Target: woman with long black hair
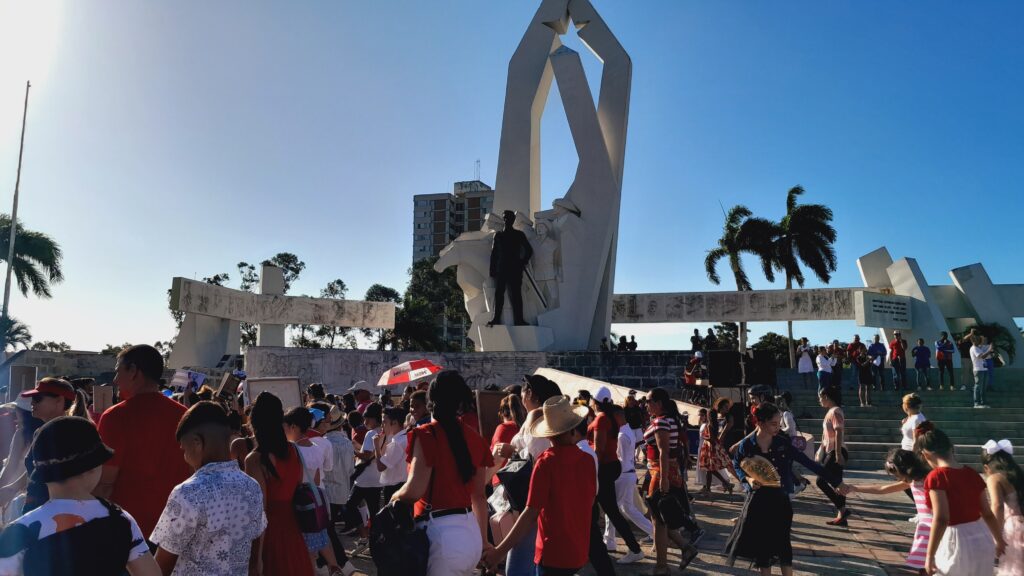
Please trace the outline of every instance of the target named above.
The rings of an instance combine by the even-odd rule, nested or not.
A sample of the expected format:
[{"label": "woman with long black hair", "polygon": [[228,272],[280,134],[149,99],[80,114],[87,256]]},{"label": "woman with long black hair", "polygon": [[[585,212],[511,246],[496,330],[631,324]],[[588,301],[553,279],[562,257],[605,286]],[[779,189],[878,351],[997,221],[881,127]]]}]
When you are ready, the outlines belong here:
[{"label": "woman with long black hair", "polygon": [[480,561],[487,533],[488,511],[485,493],[486,470],[493,462],[487,443],[477,432],[459,420],[460,414],[469,403],[471,391],[457,371],[447,370],[438,373],[428,390],[428,400],[433,420],[412,430],[408,435],[408,459],[411,464],[407,481],[391,499],[414,505],[415,518],[425,528],[430,543],[427,571],[428,576],[471,576]]},{"label": "woman with long black hair", "polygon": [[[648,397],[647,406],[651,421],[644,433],[649,473],[648,478],[647,500],[654,523],[654,535],[656,559],[654,575],[668,574],[667,551],[670,539],[682,552],[680,569],[684,570],[697,555],[696,543],[705,534],[691,517],[686,489],[679,462],[679,456],[682,452],[683,433],[684,427],[676,405],[666,390],[659,388],[652,391]],[[690,531],[690,541],[686,540],[677,530],[682,526]]]},{"label": "woman with long black hair", "polygon": [[[819,475],[819,480],[831,489],[845,492],[846,488],[841,486],[841,477],[834,477],[827,470],[794,447],[789,437],[779,433],[783,416],[775,405],[765,402],[757,405],[754,415],[758,423],[754,433],[744,438],[737,447],[734,463],[743,488],[747,495],[740,517],[735,523],[731,534],[726,543],[725,550],[730,567],[737,558],[751,559],[763,576],[770,576],[772,563],[779,562],[783,576],[793,576],[793,556],[791,540],[792,514],[791,498],[794,492],[794,476],[792,465],[794,460]],[[758,464],[748,469],[761,475],[752,475],[744,465],[744,461],[749,459]],[[762,484],[769,474],[776,478],[773,484]]]},{"label": "woman with long black hair", "polygon": [[257,565],[262,567],[261,573],[266,575],[291,574],[310,576],[314,574],[313,565],[295,515],[292,502],[296,489],[303,479],[303,468],[296,447],[288,441],[284,429],[284,412],[280,399],[267,392],[263,392],[256,399],[251,412],[251,425],[254,432],[256,447],[245,459],[244,471],[257,481],[262,489],[267,520],[267,527],[257,544],[253,546],[253,556],[258,559]]}]

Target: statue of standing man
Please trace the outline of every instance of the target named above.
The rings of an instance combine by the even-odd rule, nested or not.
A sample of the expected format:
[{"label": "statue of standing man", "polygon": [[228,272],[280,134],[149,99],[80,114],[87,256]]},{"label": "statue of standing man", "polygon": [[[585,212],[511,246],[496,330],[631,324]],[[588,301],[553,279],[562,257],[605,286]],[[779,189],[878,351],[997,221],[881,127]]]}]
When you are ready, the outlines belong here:
[{"label": "statue of standing man", "polygon": [[488,326],[501,324],[506,290],[507,288],[513,312],[514,324],[518,326],[528,325],[523,317],[522,278],[526,266],[533,254],[533,250],[525,234],[513,227],[516,217],[514,211],[506,210],[503,215],[505,224],[504,230],[495,233],[490,260],[490,275],[496,281],[494,316]]}]

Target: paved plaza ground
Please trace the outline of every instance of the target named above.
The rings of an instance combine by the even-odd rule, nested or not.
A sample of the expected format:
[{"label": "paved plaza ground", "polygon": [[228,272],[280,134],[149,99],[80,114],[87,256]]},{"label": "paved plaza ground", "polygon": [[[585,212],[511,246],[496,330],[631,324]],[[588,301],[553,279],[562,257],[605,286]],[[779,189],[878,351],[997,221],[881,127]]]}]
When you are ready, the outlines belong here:
[{"label": "paved plaza ground", "polygon": [[[848,528],[836,528],[825,525],[825,521],[833,517],[832,507],[822,493],[812,486],[797,498],[794,504],[793,542],[797,575],[885,575],[912,574],[901,567],[909,548],[914,526],[906,520],[914,514],[913,504],[904,493],[885,496],[852,495],[849,506],[853,511]],[[743,496],[738,490],[731,496],[715,491],[710,500],[697,498],[695,510],[699,520],[708,532],[700,544],[701,554],[687,569],[686,574],[701,575],[729,575],[754,574],[747,561],[739,561],[735,567],[727,567],[721,550],[743,503]],[[649,558],[635,565],[616,567],[620,576],[649,575],[653,569],[653,548],[644,546]],[[890,481],[884,472],[847,472],[846,479],[853,483],[878,483]],[[362,574],[375,574],[369,557],[357,557],[353,561]],[[670,550],[669,563],[678,562],[678,551]],[[579,573],[589,576],[595,573],[588,567]],[[626,550],[620,540],[617,558]],[[696,489],[691,483],[691,491],[696,493]]]}]

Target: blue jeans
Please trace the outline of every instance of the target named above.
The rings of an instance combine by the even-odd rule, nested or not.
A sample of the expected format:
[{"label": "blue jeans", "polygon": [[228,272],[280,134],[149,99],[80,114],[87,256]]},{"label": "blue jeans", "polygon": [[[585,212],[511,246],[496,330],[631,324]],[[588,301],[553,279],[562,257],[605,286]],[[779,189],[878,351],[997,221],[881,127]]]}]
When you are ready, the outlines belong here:
[{"label": "blue jeans", "polygon": [[829,387],[832,373],[820,370],[817,373],[817,375],[819,384],[818,389],[819,394],[824,390]]},{"label": "blue jeans", "polygon": [[506,576],[536,576],[538,567],[534,563],[535,546],[538,529],[534,528],[521,539],[508,553],[506,560],[506,567],[505,572]]},{"label": "blue jeans", "polygon": [[988,381],[989,376],[989,372],[987,371],[973,371],[975,381],[973,397],[974,395],[974,405],[984,405],[984,390]]},{"label": "blue jeans", "polygon": [[922,386],[922,378],[924,381],[924,386],[930,387],[930,380],[929,375],[930,367],[915,367],[916,375],[916,387],[921,390]]},{"label": "blue jeans", "polygon": [[906,360],[898,358],[891,361],[891,366],[893,377],[894,390],[902,390],[907,387],[906,376]]},{"label": "blue jeans", "polygon": [[884,370],[883,366],[876,365],[872,362],[870,366],[872,377],[873,386],[877,387],[880,390],[884,388]]}]

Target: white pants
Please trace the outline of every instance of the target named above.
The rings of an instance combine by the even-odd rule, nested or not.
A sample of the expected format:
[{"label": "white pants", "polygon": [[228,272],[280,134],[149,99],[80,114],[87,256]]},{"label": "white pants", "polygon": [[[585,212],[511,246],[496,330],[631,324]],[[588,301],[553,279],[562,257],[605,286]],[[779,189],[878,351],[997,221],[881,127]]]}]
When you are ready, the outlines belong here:
[{"label": "white pants", "polygon": [[472,576],[481,558],[482,544],[480,528],[475,516],[471,513],[452,515],[426,521],[426,531],[429,542],[429,551],[427,572],[428,576]]},{"label": "white pants", "polygon": [[[618,507],[624,517],[631,521],[649,536],[653,537],[653,526],[651,522],[640,510],[636,505],[637,479],[635,471],[621,473],[615,484],[615,489]],[[604,538],[606,546],[610,548],[615,547],[615,528],[606,516]]]}]

